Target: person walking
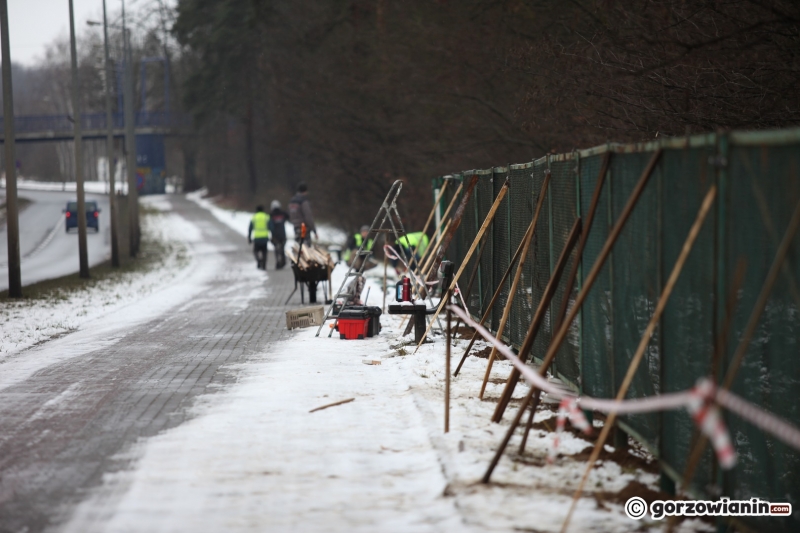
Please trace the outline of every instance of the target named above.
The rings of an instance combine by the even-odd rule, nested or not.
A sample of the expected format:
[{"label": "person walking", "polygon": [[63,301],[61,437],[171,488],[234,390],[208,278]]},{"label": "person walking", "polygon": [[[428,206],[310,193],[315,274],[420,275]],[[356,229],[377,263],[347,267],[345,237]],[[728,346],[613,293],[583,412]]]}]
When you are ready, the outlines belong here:
[{"label": "person walking", "polygon": [[270,207],[271,210],[269,216],[268,228],[271,236],[271,240],[275,249],[276,269],[281,269],[285,266],[286,262],[285,250],[286,238],[285,224],[289,217],[289,215],[281,209],[281,203],[277,200],[272,200]]},{"label": "person walking", "polygon": [[257,262],[257,268],[266,270],[267,250],[267,246],[270,236],[268,227],[270,218],[264,211],[263,206],[259,205],[251,219],[248,231],[248,243],[253,243],[253,252]]},{"label": "person walking", "polygon": [[301,237],[301,225],[305,224],[307,232],[306,237],[306,244],[311,244],[311,239],[310,234],[313,233],[316,240],[318,236],[308,196],[308,186],[304,183],[300,183],[297,188],[297,194],[290,200],[289,207],[289,218],[295,230],[295,240],[300,243]]}]

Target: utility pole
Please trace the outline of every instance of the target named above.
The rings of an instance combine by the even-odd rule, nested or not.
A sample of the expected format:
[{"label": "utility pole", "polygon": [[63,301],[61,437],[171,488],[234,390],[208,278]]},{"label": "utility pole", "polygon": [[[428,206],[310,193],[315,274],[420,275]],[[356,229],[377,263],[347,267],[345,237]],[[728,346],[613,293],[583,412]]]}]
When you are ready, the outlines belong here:
[{"label": "utility pole", "polygon": [[111,261],[112,267],[120,267],[117,227],[116,200],[115,179],[114,173],[115,169],[113,163],[114,157],[112,108],[111,95],[112,71],[109,52],[108,27],[106,9],[106,0],[103,0],[103,20],[106,84],[105,88],[107,133],[106,144],[106,151],[109,185],[109,201],[111,236]]},{"label": "utility pole", "polygon": [[124,0],[122,6],[125,63],[124,76],[124,109],[126,160],[128,187],[129,217],[130,227],[130,256],[135,257],[138,251],[139,245],[138,192],[136,174],[136,162],[134,102],[133,76],[132,71],[132,53],[129,33],[126,26]]},{"label": "utility pole", "polygon": [[90,278],[88,260],[86,212],[85,203],[83,170],[82,149],[81,98],[77,64],[76,38],[75,33],[73,0],[69,0],[71,62],[74,135],[75,167],[76,175],[77,203],[79,254],[80,278]]},{"label": "utility pole", "polygon": [[15,148],[14,116],[9,36],[7,0],[0,0],[0,24],[2,55],[2,75],[5,139],[4,143],[5,159],[7,225],[8,264],[8,297],[22,298],[19,235]]}]

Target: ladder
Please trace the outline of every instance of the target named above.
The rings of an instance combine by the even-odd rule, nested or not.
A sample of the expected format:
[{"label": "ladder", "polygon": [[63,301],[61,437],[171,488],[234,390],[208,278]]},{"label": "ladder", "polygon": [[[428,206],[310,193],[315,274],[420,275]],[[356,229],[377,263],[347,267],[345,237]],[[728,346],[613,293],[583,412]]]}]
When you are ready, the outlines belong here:
[{"label": "ladder", "polygon": [[[383,234],[385,241],[388,234],[392,234],[396,242],[406,235],[402,220],[397,209],[397,199],[402,189],[402,182],[398,179],[393,184],[382,203],[370,228],[367,237],[363,239],[358,251],[354,255],[347,273],[344,278],[340,287],[334,296],[330,306],[327,310],[315,336],[319,335],[326,322],[330,319],[336,319],[339,315],[332,315],[337,299],[346,295],[345,288],[352,277],[361,276],[368,261],[373,252],[367,245],[370,239],[374,240],[372,248],[378,244],[378,238]],[[399,246],[399,252],[409,265],[410,264],[403,248]],[[419,295],[424,293],[416,285],[413,275],[411,279]],[[333,327],[327,336],[332,337]],[[346,306],[346,296],[342,308]]]}]

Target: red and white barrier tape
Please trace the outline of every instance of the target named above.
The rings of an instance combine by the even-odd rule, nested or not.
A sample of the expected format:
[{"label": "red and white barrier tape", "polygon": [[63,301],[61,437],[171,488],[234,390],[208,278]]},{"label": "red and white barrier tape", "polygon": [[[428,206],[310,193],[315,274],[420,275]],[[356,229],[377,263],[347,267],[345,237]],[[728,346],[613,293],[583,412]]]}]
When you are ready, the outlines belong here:
[{"label": "red and white barrier tape", "polygon": [[574,397],[568,397],[561,400],[557,420],[557,428],[552,445],[549,451],[547,461],[552,464],[556,457],[561,435],[564,429],[567,417],[569,417],[571,424],[578,429],[582,430],[587,435],[591,434],[592,428],[583,412],[578,405],[579,398]]},{"label": "red and white barrier tape", "polygon": [[726,469],[732,468],[736,462],[736,454],[732,446],[730,438],[718,408],[713,402],[716,386],[708,379],[704,378],[699,380],[697,384],[690,392],[691,400],[688,404],[687,408],[695,422],[703,433],[708,437],[717,453],[721,466]]},{"label": "red and white barrier tape", "polygon": [[[630,414],[686,408],[690,412],[702,431],[708,436],[723,468],[730,468],[735,464],[736,456],[728,434],[717,409],[715,415],[707,406],[704,410],[703,405],[713,405],[713,401],[755,426],[771,434],[796,450],[800,450],[800,429],[771,413],[750,403],[729,391],[716,388],[712,381],[706,379],[700,380],[693,390],[658,395],[651,397],[618,401],[598,399],[584,396],[579,399],[581,407],[608,413],[614,411],[618,414]],[[578,398],[570,391],[551,383],[518,358],[512,351],[466,313],[457,307],[451,306],[451,310],[505,356],[530,384],[557,399]]]}]

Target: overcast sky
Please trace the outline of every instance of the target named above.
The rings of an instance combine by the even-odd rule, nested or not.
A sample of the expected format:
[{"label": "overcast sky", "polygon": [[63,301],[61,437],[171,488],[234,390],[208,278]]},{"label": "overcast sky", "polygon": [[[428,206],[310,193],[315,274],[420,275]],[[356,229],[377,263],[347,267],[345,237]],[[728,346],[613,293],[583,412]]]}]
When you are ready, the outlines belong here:
[{"label": "overcast sky", "polygon": [[[11,55],[12,62],[30,66],[43,57],[48,44],[60,36],[69,37],[69,0],[9,0],[9,27]],[[74,5],[76,30],[79,35],[85,32],[88,28],[86,21],[90,19],[102,22],[102,0],[73,0]],[[110,18],[116,16],[121,7],[121,0],[106,0]],[[135,10],[136,6],[143,4],[143,0],[126,0],[126,9]],[[167,4],[175,4],[174,0],[169,0]]]}]

